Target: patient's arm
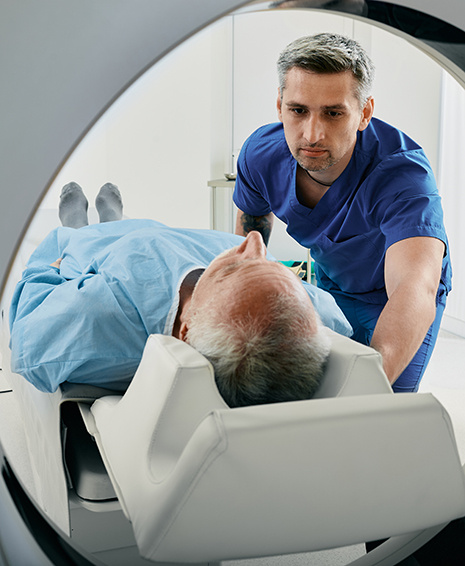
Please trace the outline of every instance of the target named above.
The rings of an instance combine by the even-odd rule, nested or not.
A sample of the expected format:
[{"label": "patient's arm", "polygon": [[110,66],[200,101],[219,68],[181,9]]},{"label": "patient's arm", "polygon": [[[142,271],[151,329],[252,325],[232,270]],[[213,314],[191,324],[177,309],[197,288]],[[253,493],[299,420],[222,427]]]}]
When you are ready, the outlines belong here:
[{"label": "patient's arm", "polygon": [[235,233],[238,235],[245,236],[252,231],[257,231],[262,235],[265,245],[268,245],[273,225],[273,212],[263,216],[255,216],[245,213],[240,210],[238,210],[236,221],[236,226]]}]

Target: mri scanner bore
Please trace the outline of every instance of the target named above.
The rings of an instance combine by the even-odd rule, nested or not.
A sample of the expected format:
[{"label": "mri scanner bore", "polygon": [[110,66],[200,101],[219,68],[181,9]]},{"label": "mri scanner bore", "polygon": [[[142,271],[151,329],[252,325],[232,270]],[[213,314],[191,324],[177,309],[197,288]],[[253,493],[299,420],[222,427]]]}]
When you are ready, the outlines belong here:
[{"label": "mri scanner bore", "polygon": [[342,2],[341,4],[343,4]]}]

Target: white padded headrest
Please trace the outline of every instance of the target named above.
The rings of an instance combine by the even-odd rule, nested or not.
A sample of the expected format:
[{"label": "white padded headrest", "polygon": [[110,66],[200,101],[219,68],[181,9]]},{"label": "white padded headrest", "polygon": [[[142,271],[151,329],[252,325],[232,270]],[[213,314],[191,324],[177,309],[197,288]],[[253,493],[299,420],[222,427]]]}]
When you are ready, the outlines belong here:
[{"label": "white padded headrest", "polygon": [[391,387],[383,369],[381,354],[372,348],[361,344],[353,340],[328,329],[325,329],[331,340],[331,348],[322,383],[313,398],[328,398],[342,396],[393,393]]},{"label": "white padded headrest", "polygon": [[442,406],[430,395],[413,394],[356,396],[334,399],[322,399],[229,409],[217,393],[210,364],[188,345],[168,336],[151,336],[142,362],[127,393],[122,397],[104,397],[90,407],[95,421],[95,437],[125,512],[131,520],[141,555],[155,561],[201,562],[310,551],[404,533],[451,520],[465,513],[465,484],[450,422]]},{"label": "white padded headrest", "polygon": [[105,397],[92,404],[97,442],[121,502],[132,523],[141,555],[155,561],[202,562],[308,551],[354,543],[420,529],[458,517],[465,512],[465,485],[451,426],[443,407],[430,395],[415,394],[355,396],[228,409],[217,393],[210,364],[188,345],[168,336],[151,336],[142,363],[128,391],[123,397]]},{"label": "white padded headrest", "polygon": [[[104,402],[111,403],[118,402],[118,421],[132,424],[133,417],[137,414],[139,433],[144,435],[140,442],[150,444],[152,452],[160,454],[156,470],[151,470],[156,480],[161,481],[171,470],[192,432],[210,411],[227,407],[216,387],[213,370],[209,362],[195,350],[182,342],[169,336],[153,335],[148,338],[141,362],[134,378],[123,397],[106,397]],[[146,425],[154,422],[155,417],[157,422],[156,429]]]},{"label": "white padded headrest", "polygon": [[[118,405],[118,420],[129,423],[137,413],[141,434],[148,435],[141,438],[142,442],[150,443],[153,454],[157,452],[160,456],[157,460],[157,469],[151,471],[160,482],[170,472],[190,436],[205,416],[213,410],[228,408],[217,389],[211,364],[198,352],[186,344],[169,336],[153,335],[148,339],[141,362],[133,380],[124,396],[105,397],[101,403]],[[314,398],[387,393],[393,393],[382,367],[381,355],[374,350],[327,329],[332,345],[322,384]],[[158,422],[155,429],[150,429],[152,422]]]},{"label": "white padded headrest", "polygon": [[[134,378],[124,396],[108,396],[93,404],[92,412],[97,412],[100,406],[114,406],[112,427],[118,428],[123,423],[123,429],[129,422],[134,428],[133,417],[137,414],[138,436],[142,445],[150,445],[153,454],[158,454],[156,469],[150,471],[160,482],[171,470],[196,427],[212,410],[228,408],[217,389],[211,364],[198,352],[186,344],[170,336],[151,335],[147,341],[141,362]],[[359,344],[326,328],[331,340],[331,349],[323,380],[314,398],[387,393],[393,393],[383,370],[381,356],[373,349]],[[92,429],[92,423],[87,422],[88,430],[94,435],[97,431]]]}]

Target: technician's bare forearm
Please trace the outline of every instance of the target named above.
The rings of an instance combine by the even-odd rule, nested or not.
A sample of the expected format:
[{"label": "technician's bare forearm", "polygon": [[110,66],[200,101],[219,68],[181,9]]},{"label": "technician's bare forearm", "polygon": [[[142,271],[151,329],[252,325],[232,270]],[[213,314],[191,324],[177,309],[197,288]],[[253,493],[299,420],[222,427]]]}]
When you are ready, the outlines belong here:
[{"label": "technician's bare forearm", "polygon": [[262,235],[265,245],[268,245],[269,240],[273,224],[273,217],[272,213],[262,216],[254,216],[238,210],[236,225],[236,234],[245,236],[252,231],[257,231]]}]

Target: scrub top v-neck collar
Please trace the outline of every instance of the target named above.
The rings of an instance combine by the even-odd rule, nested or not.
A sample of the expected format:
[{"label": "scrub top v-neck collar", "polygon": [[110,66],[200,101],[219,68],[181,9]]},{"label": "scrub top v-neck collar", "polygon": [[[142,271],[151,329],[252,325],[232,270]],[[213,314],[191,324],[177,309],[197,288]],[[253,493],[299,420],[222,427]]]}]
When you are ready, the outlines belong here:
[{"label": "scrub top v-neck collar", "polygon": [[292,172],[293,181],[292,184],[292,193],[290,199],[290,205],[294,212],[301,216],[307,217],[309,222],[316,227],[320,226],[327,221],[329,216],[334,216],[335,209],[343,200],[346,195],[341,194],[344,186],[344,179],[347,175],[347,172],[351,165],[353,160],[353,154],[350,162],[338,178],[333,183],[323,195],[315,207],[311,208],[301,204],[297,196],[297,174],[298,162],[291,156],[293,161]]}]

